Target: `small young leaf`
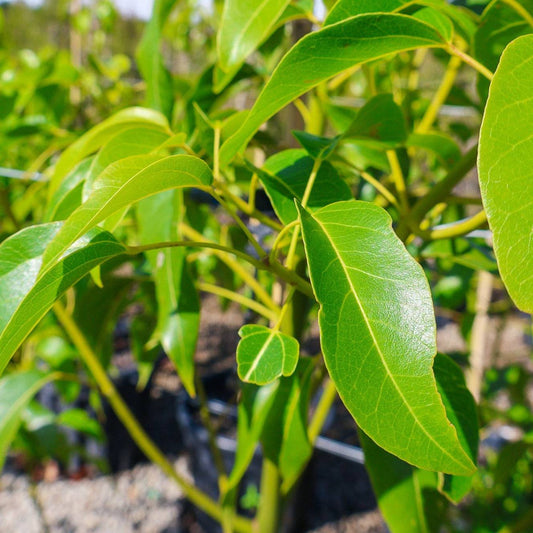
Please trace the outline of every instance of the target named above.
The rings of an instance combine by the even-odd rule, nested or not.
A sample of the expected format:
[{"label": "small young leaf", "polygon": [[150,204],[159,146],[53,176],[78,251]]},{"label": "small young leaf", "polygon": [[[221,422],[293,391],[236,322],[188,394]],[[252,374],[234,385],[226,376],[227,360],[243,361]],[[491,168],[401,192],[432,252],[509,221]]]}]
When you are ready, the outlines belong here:
[{"label": "small young leaf", "polygon": [[9,294],[10,298],[1,298],[0,303],[0,374],[2,373],[12,355],[31,331],[66,290],[97,266],[109,259],[125,253],[125,248],[110,234],[97,229],[90,232],[76,242],[59,261],[44,270],[40,273],[43,253],[47,245],[60,230],[61,223],[50,223],[42,225],[25,228],[4,241],[0,246],[0,294]]},{"label": "small young leaf", "polygon": [[313,288],[321,306],[319,316],[322,349],[327,367],[342,399],[360,427],[380,446],[404,460],[422,468],[468,476],[475,467],[446,416],[445,408],[437,389],[432,367],[436,351],[435,326],[431,296],[425,275],[393,232],[389,215],[377,206],[360,201],[347,201],[330,205],[312,214],[302,209],[300,213],[304,240]]},{"label": "small young leaf", "polygon": [[290,376],[294,371],[298,362],[299,350],[298,340],[290,336],[263,326],[255,325],[245,325],[238,331],[241,338],[237,348],[238,376],[243,381],[263,385],[273,381],[281,376]]},{"label": "small young leaf", "polygon": [[533,220],[533,185],[530,178],[533,165],[533,137],[531,133],[531,117],[533,113],[533,101],[530,96],[533,83],[533,34],[519,38],[509,45],[503,54],[491,85],[480,134],[479,149],[479,178],[483,202],[494,237],[494,250],[502,278],[515,304],[524,311],[533,313],[533,286],[531,279],[533,268],[533,255],[531,251]]},{"label": "small young leaf", "polygon": [[187,155],[163,156],[147,155],[129,157],[109,165],[95,182],[90,196],[65,222],[63,226],[46,250],[43,263],[45,266],[58,259],[61,255],[73,242],[112,214],[149,196],[167,190],[186,187],[205,187],[211,183],[212,175],[208,165],[198,158]]},{"label": "small young leaf", "polygon": [[222,145],[220,156],[222,165],[226,165],[251,138],[263,122],[296,98],[325,80],[355,65],[382,58],[390,54],[420,48],[444,46],[443,40],[435,29],[425,23],[404,15],[392,14],[374,14],[357,16],[319,30],[304,37],[284,56],[267,84],[259,96],[246,120],[240,129]]}]

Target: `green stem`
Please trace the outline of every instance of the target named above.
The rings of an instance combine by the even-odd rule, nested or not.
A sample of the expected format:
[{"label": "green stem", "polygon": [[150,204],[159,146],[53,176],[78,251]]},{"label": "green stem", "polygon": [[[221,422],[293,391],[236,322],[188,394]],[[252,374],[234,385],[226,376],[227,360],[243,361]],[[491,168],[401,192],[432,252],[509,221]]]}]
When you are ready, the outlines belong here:
[{"label": "green stem", "polygon": [[194,247],[212,249],[227,253],[232,254],[244,260],[259,269],[272,272],[288,283],[295,286],[301,292],[313,298],[313,292],[310,284],[305,280],[276,261],[270,262],[267,257],[264,261],[258,260],[241,251],[214,243],[208,242],[186,241],[169,241],[137,246],[126,246],[126,254],[131,255],[136,255],[147,251],[161,249],[168,247]]},{"label": "green stem", "polygon": [[409,210],[409,203],[408,201],[406,184],[400,164],[396,152],[393,150],[388,150],[386,153],[391,169],[391,176],[395,185],[396,190],[400,201],[400,205],[404,213],[407,213]]},{"label": "green stem", "polygon": [[491,81],[494,76],[493,72],[491,71],[472,57],[451,43],[447,43],[446,49],[450,54],[456,56],[476,70],[490,81]]},{"label": "green stem", "polygon": [[[192,485],[175,470],[173,466],[146,433],[134,416],[116,389],[113,383],[106,373],[97,356],[92,349],[76,323],[60,303],[56,302],[53,308],[59,321],[69,336],[99,387],[102,394],[106,397],[117,416],[141,451],[154,463],[160,467],[165,473],[179,485],[189,500],[216,520],[221,521],[223,516],[223,511],[221,506],[202,491]],[[235,530],[244,533],[248,533],[252,530],[250,521],[241,517],[235,517],[234,522]]]},{"label": "green stem", "polygon": [[236,302],[256,312],[269,320],[277,320],[279,314],[270,310],[261,304],[243,295],[222,287],[213,284],[202,282],[197,282],[196,285],[199,290],[211,293]]},{"label": "green stem", "polygon": [[315,442],[317,437],[319,436],[331,407],[337,396],[337,390],[333,381],[328,378],[323,387],[323,391],[308,428],[308,436],[311,443]]},{"label": "green stem", "polygon": [[445,73],[441,83],[416,130],[417,133],[424,133],[428,131],[438,115],[440,109],[445,102],[454,84],[458,70],[462,62],[462,59],[456,56],[452,56],[449,62]]},{"label": "green stem", "polygon": [[444,228],[430,230],[427,234],[427,238],[434,240],[458,237],[469,233],[484,226],[487,222],[486,212],[484,210],[471,217]]},{"label": "green stem", "polygon": [[275,464],[269,459],[265,457],[262,463],[262,470],[260,492],[260,502],[257,520],[257,524],[258,528],[255,530],[259,533],[279,533],[280,511],[280,475],[279,470]]},{"label": "green stem", "polygon": [[441,202],[449,195],[452,190],[476,164],[477,156],[477,145],[468,151],[456,165],[449,171],[448,175],[439,182],[433,186],[426,196],[422,197],[413,207],[408,217],[404,219],[398,228],[397,232],[399,237],[404,241],[408,236],[410,228],[417,230],[420,223],[428,212],[436,205]]}]

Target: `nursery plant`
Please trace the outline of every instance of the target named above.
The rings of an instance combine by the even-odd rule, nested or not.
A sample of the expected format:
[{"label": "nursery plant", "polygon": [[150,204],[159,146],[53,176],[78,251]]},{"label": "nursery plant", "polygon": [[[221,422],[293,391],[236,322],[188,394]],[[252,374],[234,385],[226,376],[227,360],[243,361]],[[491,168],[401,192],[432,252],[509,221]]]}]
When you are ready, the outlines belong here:
[{"label": "nursery plant", "polygon": [[[30,410],[32,399],[43,385],[52,381],[66,398],[74,399],[82,382],[104,396],[141,450],[181,486],[186,496],[227,531],[281,531],[285,512],[337,394],[356,422],[368,472],[381,510],[392,532],[436,531],[448,524],[447,502],[457,503],[469,493],[477,462],[479,415],[460,366],[446,355],[437,353],[434,301],[445,297],[446,272],[453,268],[470,281],[481,271],[498,272],[518,308],[529,313],[533,306],[531,237],[533,214],[531,209],[533,44],[533,5],[530,1],[493,0],[480,13],[439,0],[343,0],[328,2],[324,20],[317,20],[312,0],[227,0],[213,5],[219,15],[215,43],[206,38],[207,65],[201,73],[170,73],[162,54],[165,23],[185,4],[174,0],[157,0],[135,58],[146,85],[146,107],[129,107],[109,116],[47,161],[46,183],[32,200],[34,209],[0,245],[0,451],[3,458]],[[139,370],[139,387],[146,383],[160,348],[168,355],[189,395],[206,401],[194,363],[203,291],[246,308],[235,360],[241,387],[238,403],[237,452],[232,470],[226,472],[215,445],[212,451],[219,470],[219,497],[217,501],[181,477],[148,436],[118,393],[110,376],[112,333],[119,316],[133,302],[141,309],[131,321],[129,335]],[[236,513],[239,485],[259,444],[263,461],[258,512],[252,521]],[[320,354],[301,353],[301,342],[316,319],[320,330]],[[482,196],[456,188],[478,177]],[[494,246],[485,239],[487,223],[492,231]]]}]

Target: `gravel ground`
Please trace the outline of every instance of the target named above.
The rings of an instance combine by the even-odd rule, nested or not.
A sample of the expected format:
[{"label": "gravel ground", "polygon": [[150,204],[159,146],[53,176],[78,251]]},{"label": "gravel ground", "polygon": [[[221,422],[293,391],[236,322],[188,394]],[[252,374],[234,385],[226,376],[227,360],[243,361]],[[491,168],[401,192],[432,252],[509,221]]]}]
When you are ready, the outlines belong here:
[{"label": "gravel ground", "polygon": [[[4,533],[145,533],[179,533],[179,518],[182,505],[182,491],[156,467],[151,465],[139,465],[115,476],[104,476],[76,481],[64,480],[37,483],[33,492],[26,476],[6,474],[1,477],[0,504],[0,530]],[[175,464],[177,470],[188,476],[186,460],[180,457]]]}]

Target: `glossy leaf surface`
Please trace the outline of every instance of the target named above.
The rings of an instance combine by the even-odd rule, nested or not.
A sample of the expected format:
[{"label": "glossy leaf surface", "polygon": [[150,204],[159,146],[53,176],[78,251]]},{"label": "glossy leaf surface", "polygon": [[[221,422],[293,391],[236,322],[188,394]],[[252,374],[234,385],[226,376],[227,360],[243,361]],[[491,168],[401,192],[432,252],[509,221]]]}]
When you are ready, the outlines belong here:
[{"label": "glossy leaf surface", "polygon": [[404,460],[422,468],[464,475],[471,473],[475,467],[458,440],[457,433],[448,420],[442,400],[438,392],[432,369],[436,348],[435,323],[429,286],[424,274],[392,230],[390,217],[383,209],[365,202],[349,201],[330,205],[312,214],[301,209],[301,220],[312,285],[321,308],[319,315],[322,348],[327,367],[342,399],[360,427],[380,446]]},{"label": "glossy leaf surface", "polygon": [[241,338],[237,348],[238,377],[243,381],[260,385],[266,384],[281,376],[290,376],[294,371],[298,362],[299,350],[299,343],[295,338],[280,332],[258,325],[245,325],[238,331]]},{"label": "glossy leaf surface", "polygon": [[92,231],[76,242],[60,260],[41,272],[42,255],[46,246],[59,231],[62,223],[50,223],[24,229],[4,241],[0,246],[0,294],[10,295],[0,300],[0,374],[3,370],[14,352],[60,296],[70,287],[95,267],[109,259],[125,252],[125,248],[109,233],[98,230]]},{"label": "glossy leaf surface", "polygon": [[533,286],[531,282],[533,269],[533,255],[531,251],[533,220],[533,183],[531,179],[533,164],[533,140],[531,122],[533,111],[533,101],[530,96],[533,83],[533,34],[517,38],[504,52],[491,85],[480,134],[479,151],[479,177],[483,202],[494,237],[494,250],[502,278],[513,300],[520,309],[533,313]]},{"label": "glossy leaf surface", "polygon": [[106,169],[95,182],[90,197],[65,222],[62,228],[47,249],[44,260],[45,265],[57,259],[73,242],[112,214],[149,196],[167,190],[184,187],[205,187],[211,183],[212,175],[206,163],[196,157],[185,155],[168,156],[168,157],[142,155],[126,158],[110,165]]},{"label": "glossy leaf surface", "polygon": [[381,58],[389,54],[418,48],[442,46],[443,42],[437,31],[425,23],[404,15],[388,14],[374,14],[357,16],[324,28],[301,39],[284,57],[256,101],[249,115],[239,131],[227,140],[221,148],[221,163],[226,165],[250,139],[263,123],[290,102],[323,81],[355,65]]}]

